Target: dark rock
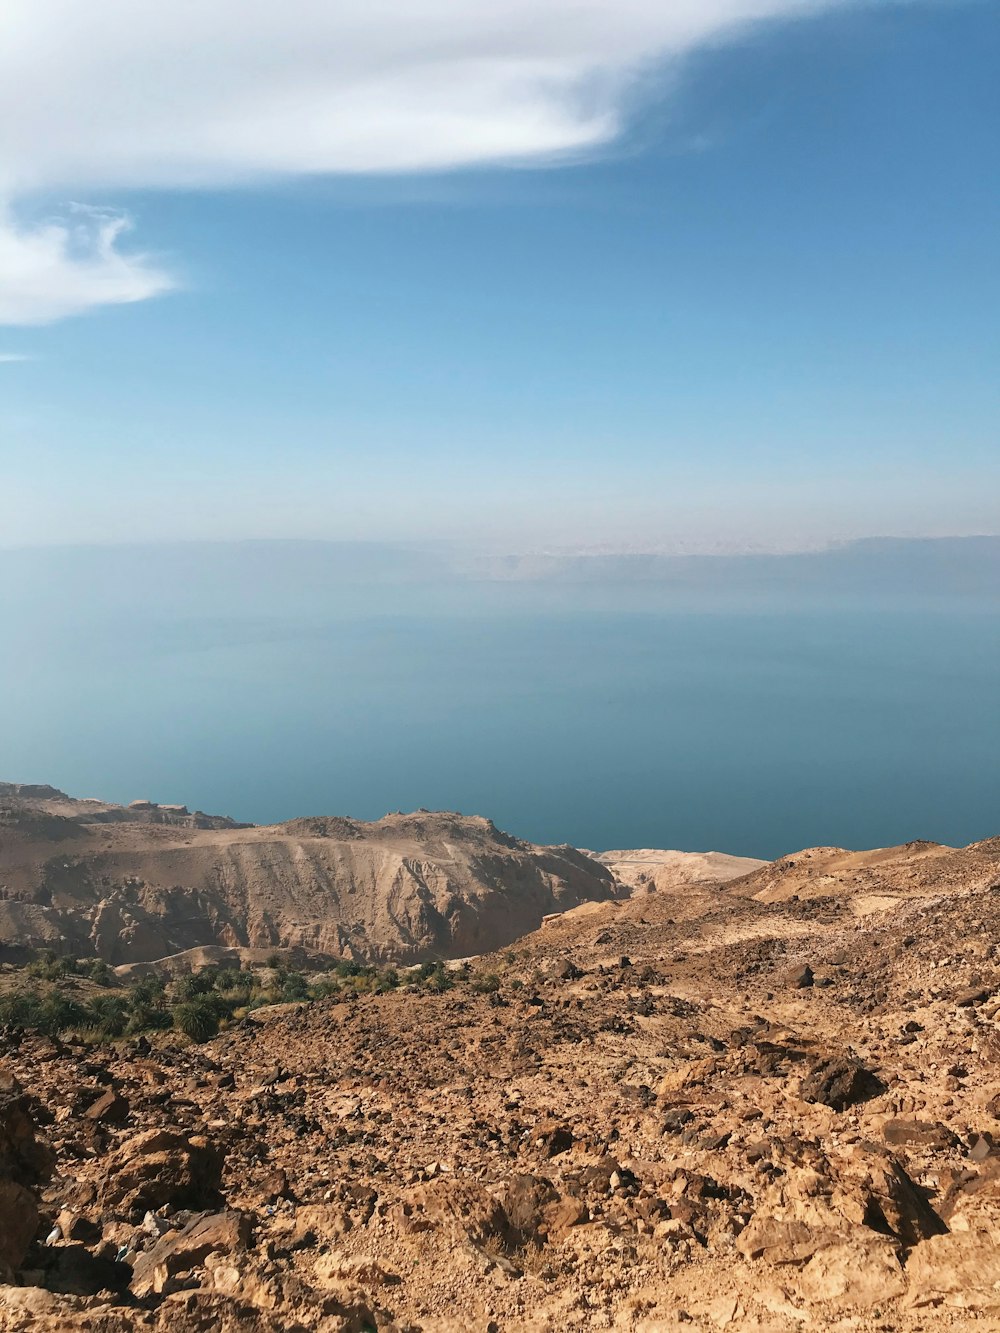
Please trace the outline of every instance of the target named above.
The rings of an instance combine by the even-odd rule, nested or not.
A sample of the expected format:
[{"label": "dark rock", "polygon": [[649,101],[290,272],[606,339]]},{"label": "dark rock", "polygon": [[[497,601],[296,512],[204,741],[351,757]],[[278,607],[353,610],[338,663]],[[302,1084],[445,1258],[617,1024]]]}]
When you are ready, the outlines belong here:
[{"label": "dark rock", "polygon": [[713,1132],[706,1135],[700,1140],[700,1145],[704,1150],[713,1151],[721,1151],[728,1147],[731,1137],[731,1131]]},{"label": "dark rock", "polygon": [[123,1124],[127,1118],[129,1111],[128,1101],[120,1094],[110,1089],[89,1106],[84,1113],[84,1118],[91,1122],[118,1125]]},{"label": "dark rock", "polygon": [[883,1135],[887,1143],[896,1146],[920,1147],[937,1150],[944,1150],[956,1146],[958,1141],[955,1135],[940,1123],[932,1123],[910,1120],[897,1119],[886,1122],[883,1128]]},{"label": "dark rock", "polygon": [[680,1107],[666,1111],[663,1121],[663,1132],[675,1134],[681,1132],[693,1119],[693,1112],[686,1108]]},{"label": "dark rock", "polygon": [[816,1063],[802,1081],[800,1094],[804,1101],[825,1104],[838,1112],[877,1096],[886,1091],[885,1086],[877,1076],[854,1058],[834,1058]]},{"label": "dark rock", "polygon": [[35,1189],[50,1178],[54,1156],[48,1147],[36,1139],[28,1099],[13,1076],[0,1074],[0,1268],[15,1270],[20,1267],[39,1229],[40,1221]]},{"label": "dark rock", "polygon": [[93,1254],[81,1242],[56,1247],[47,1252],[45,1283],[49,1290],[67,1295],[92,1296],[104,1291],[122,1292],[127,1290],[132,1273],[127,1264]]},{"label": "dark rock", "polygon": [[545,969],[547,975],[556,980],[575,980],[583,977],[583,972],[571,959],[563,958],[549,961]]},{"label": "dark rock", "polygon": [[994,1146],[992,1138],[989,1134],[980,1134],[975,1136],[969,1147],[968,1156],[970,1160],[979,1163],[988,1159],[994,1151]]},{"label": "dark rock", "polygon": [[553,1157],[570,1150],[574,1142],[574,1137],[571,1130],[564,1124],[550,1120],[540,1122],[535,1131],[534,1138],[537,1147],[542,1148],[546,1156]]}]

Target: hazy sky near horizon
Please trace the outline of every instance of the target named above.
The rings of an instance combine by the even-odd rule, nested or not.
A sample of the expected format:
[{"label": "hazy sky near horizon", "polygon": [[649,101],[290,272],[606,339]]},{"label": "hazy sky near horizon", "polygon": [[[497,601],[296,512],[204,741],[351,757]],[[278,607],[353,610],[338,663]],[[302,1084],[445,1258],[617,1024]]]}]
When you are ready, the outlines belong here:
[{"label": "hazy sky near horizon", "polygon": [[379,0],[267,0],[249,10],[232,0],[184,0],[154,9],[124,0],[7,0],[0,21],[0,545],[271,536],[350,538],[474,537],[513,542],[785,545],[874,534],[931,535],[1000,532],[1000,80],[1000,6],[990,0],[535,0],[418,0],[404,12]]}]

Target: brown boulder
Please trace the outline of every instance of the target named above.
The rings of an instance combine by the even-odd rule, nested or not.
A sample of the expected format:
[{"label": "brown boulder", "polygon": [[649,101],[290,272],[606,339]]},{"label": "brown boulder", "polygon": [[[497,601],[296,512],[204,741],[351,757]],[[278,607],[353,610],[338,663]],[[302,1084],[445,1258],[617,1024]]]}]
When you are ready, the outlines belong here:
[{"label": "brown boulder", "polygon": [[969,1148],[968,1155],[971,1161],[981,1163],[987,1160],[996,1150],[992,1138],[989,1134],[978,1134],[973,1139]]},{"label": "brown boulder", "polygon": [[223,1151],[199,1135],[187,1135],[178,1130],[154,1129],[128,1139],[106,1162],[105,1177],[98,1190],[98,1202],[103,1209],[129,1213],[136,1213],[169,1205],[190,1208],[214,1208],[221,1202],[220,1188],[224,1156]]},{"label": "brown boulder", "polygon": [[553,1119],[542,1120],[536,1127],[533,1136],[534,1145],[542,1150],[547,1157],[554,1157],[569,1151],[574,1145],[574,1135],[567,1125]]},{"label": "brown boulder", "polygon": [[661,1104],[669,1104],[680,1095],[687,1093],[692,1089],[704,1086],[718,1071],[719,1062],[710,1056],[686,1061],[667,1073],[662,1079],[657,1090],[658,1098]]},{"label": "brown boulder", "polygon": [[0,1180],[0,1269],[15,1270],[21,1267],[28,1250],[39,1229],[40,1221],[36,1198],[31,1191],[11,1180]]},{"label": "brown boulder", "polygon": [[127,1100],[120,1094],[112,1090],[108,1090],[87,1108],[83,1117],[90,1122],[117,1125],[123,1124],[129,1114],[129,1106]]},{"label": "brown boulder", "polygon": [[552,1182],[540,1176],[519,1175],[510,1177],[501,1202],[511,1229],[511,1241],[514,1249],[519,1249],[525,1245],[541,1245],[548,1233],[547,1209],[560,1199]]},{"label": "brown boulder", "polygon": [[122,1292],[127,1289],[131,1273],[128,1265],[105,1255],[94,1254],[81,1242],[54,1246],[45,1250],[44,1285],[51,1291],[77,1296],[93,1296],[102,1291]]},{"label": "brown boulder", "polygon": [[843,1239],[834,1232],[810,1226],[796,1218],[780,1219],[764,1217],[758,1214],[754,1216],[736,1240],[736,1249],[747,1258],[760,1259],[772,1264],[803,1264],[820,1250]]},{"label": "brown boulder", "polygon": [[922,1240],[947,1231],[946,1225],[928,1202],[926,1192],[911,1179],[899,1161],[890,1155],[873,1154],[871,1160],[867,1162],[858,1200],[862,1214],[855,1219],[872,1230],[895,1238],[906,1246],[912,1246]]},{"label": "brown boulder", "polygon": [[895,1246],[889,1240],[870,1233],[859,1232],[818,1251],[807,1263],[795,1285],[796,1294],[811,1304],[836,1300],[838,1309],[863,1309],[903,1295],[905,1288],[905,1281]]},{"label": "brown boulder", "polygon": [[134,1294],[141,1297],[154,1293],[163,1294],[176,1274],[201,1266],[210,1253],[230,1254],[247,1249],[250,1237],[250,1222],[246,1216],[234,1210],[216,1214],[204,1213],[194,1218],[181,1230],[163,1235],[151,1249],[139,1255],[134,1265],[131,1287]]},{"label": "brown boulder", "polygon": [[98,1243],[102,1236],[102,1228],[87,1217],[71,1209],[62,1209],[56,1221],[63,1239],[69,1241],[78,1241],[86,1245]]},{"label": "brown boulder", "polygon": [[917,1307],[942,1305],[973,1311],[1000,1313],[1000,1249],[987,1234],[972,1232],[956,1232],[933,1237],[916,1246],[910,1255],[906,1270],[909,1288],[909,1303]]},{"label": "brown boulder", "polygon": [[29,1187],[46,1181],[50,1176],[55,1156],[49,1147],[35,1138],[35,1125],[29,1110],[29,1101],[16,1079],[8,1074],[0,1074],[0,1174]]}]

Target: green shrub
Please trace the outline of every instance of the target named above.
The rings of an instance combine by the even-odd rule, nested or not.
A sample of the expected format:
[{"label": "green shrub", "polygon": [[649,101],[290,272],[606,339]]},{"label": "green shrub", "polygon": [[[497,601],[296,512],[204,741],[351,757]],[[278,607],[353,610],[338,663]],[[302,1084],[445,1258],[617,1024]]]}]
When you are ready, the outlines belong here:
[{"label": "green shrub", "polygon": [[79,964],[75,958],[67,956],[63,957],[59,956],[51,949],[41,951],[32,962],[28,964],[25,970],[28,975],[42,979],[52,981],[58,980],[68,976],[75,975],[79,972]]},{"label": "green shrub", "polygon": [[165,986],[163,980],[155,974],[150,974],[134,983],[130,989],[128,999],[133,1009],[142,1005],[148,1005],[162,997],[165,991]]},{"label": "green shrub", "polygon": [[281,990],[281,997],[286,1002],[307,1000],[310,994],[308,984],[303,976],[296,972],[290,972],[284,978]]},{"label": "green shrub", "polygon": [[166,1029],[172,1027],[172,1018],[170,1012],[162,1006],[149,1001],[138,1001],[131,1004],[131,1010],[125,1030],[126,1035],[138,1035],[146,1032]]},{"label": "green shrub", "polygon": [[86,1007],[86,1023],[97,1036],[107,1039],[113,1039],[123,1035],[129,1020],[129,1002],[122,996],[97,996],[92,999]]},{"label": "green shrub", "polygon": [[41,1003],[37,1019],[37,1025],[41,1031],[53,1036],[69,1028],[86,1026],[88,1019],[87,1009],[81,1004],[54,990],[45,997]]},{"label": "green shrub", "polygon": [[310,987],[310,994],[313,999],[321,999],[328,998],[339,993],[342,988],[338,981],[331,979],[325,978]]},{"label": "green shrub", "polygon": [[89,960],[83,967],[83,972],[96,984],[108,988],[118,985],[118,980],[115,973],[108,963],[100,959]]},{"label": "green shrub", "polygon": [[251,974],[235,968],[227,968],[219,971],[215,976],[214,981],[215,989],[221,993],[238,994],[242,995],[249,994],[254,988],[254,980]]},{"label": "green shrub", "polygon": [[425,979],[425,984],[429,989],[442,993],[453,988],[455,981],[453,975],[445,968],[443,963],[438,963],[433,968],[431,972]]},{"label": "green shrub", "polygon": [[215,977],[208,969],[199,972],[187,974],[173,981],[172,990],[175,999],[179,1001],[192,1000],[198,997],[206,995],[214,989]]},{"label": "green shrub", "polygon": [[0,1024],[18,1026],[26,1028],[38,1027],[43,1008],[43,1001],[39,994],[32,990],[17,990],[0,995]]},{"label": "green shrub", "polygon": [[470,981],[470,988],[475,992],[485,994],[496,993],[500,988],[500,977],[495,973],[476,974]]},{"label": "green shrub", "polygon": [[220,1016],[216,1005],[204,995],[180,1002],[173,1007],[172,1014],[174,1026],[191,1040],[199,1043],[204,1042],[218,1034],[220,1027]]}]

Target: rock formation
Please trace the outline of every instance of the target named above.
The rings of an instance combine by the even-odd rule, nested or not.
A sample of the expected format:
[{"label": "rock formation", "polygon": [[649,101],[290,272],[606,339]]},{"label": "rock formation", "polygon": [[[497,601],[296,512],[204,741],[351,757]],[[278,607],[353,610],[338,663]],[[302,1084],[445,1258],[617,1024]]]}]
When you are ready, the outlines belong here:
[{"label": "rock formation", "polygon": [[368,962],[414,962],[429,958],[454,958],[498,948],[537,927],[546,915],[586,902],[613,898],[622,891],[609,870],[572,847],[539,848],[502,833],[487,819],[444,813],[392,814],[374,823],[334,818],[302,819],[259,829],[216,817],[170,813],[146,800],[128,808],[76,801],[50,788],[12,788],[8,795],[0,800],[0,948],[46,948],[101,958],[114,965],[140,963],[203,948],[269,951],[285,947]]}]

